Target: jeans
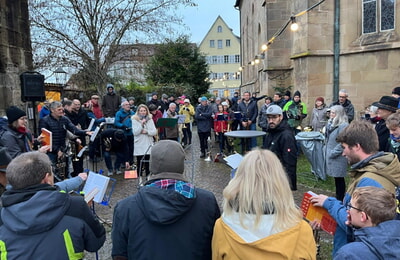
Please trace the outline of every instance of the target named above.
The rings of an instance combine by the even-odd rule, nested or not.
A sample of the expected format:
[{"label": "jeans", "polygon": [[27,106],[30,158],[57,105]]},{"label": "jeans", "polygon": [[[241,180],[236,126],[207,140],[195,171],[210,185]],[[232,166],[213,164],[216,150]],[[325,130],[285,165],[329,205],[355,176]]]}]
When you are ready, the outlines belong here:
[{"label": "jeans", "polygon": [[114,168],[112,164],[111,153],[110,151],[104,151],[103,156],[104,154],[104,159],[107,167],[109,171],[111,171],[119,169],[122,163],[126,163],[124,161],[125,155],[124,157],[124,153],[120,152],[115,152],[116,156],[116,161],[115,159]]},{"label": "jeans", "polygon": [[[246,149],[247,151],[251,151],[251,149],[257,146],[257,138],[255,137],[248,139],[244,139],[241,141],[245,141],[247,145]],[[249,129],[245,129],[241,124],[241,130],[256,130],[256,123],[252,123],[248,128]]]}]

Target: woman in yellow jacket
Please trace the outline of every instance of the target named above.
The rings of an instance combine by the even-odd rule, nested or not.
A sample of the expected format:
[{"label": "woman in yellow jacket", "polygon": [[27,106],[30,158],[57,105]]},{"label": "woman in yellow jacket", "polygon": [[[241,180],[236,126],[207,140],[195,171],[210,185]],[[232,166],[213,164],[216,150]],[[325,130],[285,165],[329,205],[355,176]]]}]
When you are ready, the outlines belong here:
[{"label": "woman in yellow jacket", "polygon": [[212,260],[222,259],[226,260],[233,259],[285,259],[290,260],[305,259],[316,260],[316,246],[311,226],[303,220],[300,210],[296,207],[286,174],[277,156],[272,151],[256,149],[246,155],[237,170],[235,176],[224,190],[223,215],[216,221],[212,242]]},{"label": "woman in yellow jacket", "polygon": [[183,137],[182,144],[185,145],[190,145],[192,141],[192,127],[193,117],[195,113],[194,107],[190,104],[190,100],[189,99],[185,99],[179,110],[179,114],[184,115],[185,115],[185,120],[184,125],[182,129],[183,133]]}]

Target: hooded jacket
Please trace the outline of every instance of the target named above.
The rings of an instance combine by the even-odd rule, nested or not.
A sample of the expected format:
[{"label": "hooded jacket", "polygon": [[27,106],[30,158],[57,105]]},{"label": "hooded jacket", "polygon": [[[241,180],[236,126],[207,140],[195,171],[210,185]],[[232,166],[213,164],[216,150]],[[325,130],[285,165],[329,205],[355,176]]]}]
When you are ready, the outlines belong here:
[{"label": "hooded jacket", "polygon": [[259,234],[271,228],[271,220],[267,218],[274,218],[266,215],[260,224],[263,228],[257,232],[251,232],[251,222],[245,225],[250,227],[246,230],[236,223],[235,231],[231,228],[233,221],[224,216],[216,221],[212,243],[213,260],[218,260],[222,259],[227,260],[254,259],[294,260],[297,259],[316,259],[316,247],[311,228],[309,224],[304,221],[302,221],[295,226],[284,231],[263,236]]},{"label": "hooded jacket", "polygon": [[102,246],[105,240],[105,229],[93,216],[89,208],[81,196],[70,196],[69,194],[58,192],[55,187],[45,184],[41,184],[20,190],[10,190],[5,192],[2,197],[3,207],[1,211],[1,218],[2,222],[0,228],[1,258],[5,257],[5,253],[7,259],[16,259],[20,260],[27,259],[82,259],[84,254],[84,250],[95,252]]},{"label": "hooded jacket", "polygon": [[282,120],[279,125],[275,129],[271,128],[267,129],[267,134],[265,139],[263,148],[268,149],[275,153],[284,167],[287,173],[290,178],[291,184],[291,189],[296,189],[296,177],[297,155],[297,150],[296,141],[292,130],[286,120]]},{"label": "hooded jacket", "polygon": [[396,156],[390,153],[379,152],[353,165],[350,172],[350,176],[352,180],[345,195],[343,202],[338,201],[336,198],[330,197],[324,201],[323,206],[336,221],[337,225],[336,231],[334,237],[334,242],[333,255],[335,255],[338,250],[348,242],[352,242],[353,232],[345,223],[347,219],[347,214],[346,205],[350,202],[352,194],[355,188],[359,187],[372,186],[382,188],[384,188],[395,195],[395,188],[400,185],[400,164]]},{"label": "hooded jacket", "polygon": [[195,198],[188,198],[180,194],[174,190],[167,190],[156,187],[143,186],[138,193],[119,202],[114,211],[112,238],[113,243],[112,256],[123,256],[129,259],[168,259],[181,260],[211,259],[211,240],[215,221],[220,215],[219,207],[213,194],[208,191],[196,188],[194,191]]},{"label": "hooded jacket", "polygon": [[[108,86],[106,90],[107,92],[107,94],[103,96],[102,103],[101,105],[104,116],[105,117],[115,117],[116,112],[119,110],[119,107],[121,103],[121,99],[120,96],[115,93],[114,90],[114,87],[110,86]],[[109,87],[110,88],[112,88],[113,90],[110,94],[108,91]]]},{"label": "hooded jacket", "polygon": [[335,260],[366,260],[364,259],[373,260],[391,260],[398,259],[400,255],[400,247],[398,246],[400,239],[400,221],[396,220],[392,220],[383,222],[376,226],[372,227],[367,227],[355,230],[354,234],[356,241],[343,246],[334,257]]}]

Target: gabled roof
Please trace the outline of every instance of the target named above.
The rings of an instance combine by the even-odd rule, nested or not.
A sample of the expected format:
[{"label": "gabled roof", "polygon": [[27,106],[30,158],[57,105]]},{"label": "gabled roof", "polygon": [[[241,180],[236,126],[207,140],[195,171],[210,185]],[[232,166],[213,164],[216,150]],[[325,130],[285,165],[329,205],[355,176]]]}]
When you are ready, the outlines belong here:
[{"label": "gabled roof", "polygon": [[207,36],[212,30],[216,24],[218,20],[218,19],[222,19],[221,20],[226,27],[231,31],[232,35],[233,35],[238,39],[240,39],[240,37],[234,34],[232,28],[230,28],[222,18],[219,14],[218,16],[206,34],[203,38],[204,39],[200,42],[199,46],[201,46],[203,42],[207,37]]}]

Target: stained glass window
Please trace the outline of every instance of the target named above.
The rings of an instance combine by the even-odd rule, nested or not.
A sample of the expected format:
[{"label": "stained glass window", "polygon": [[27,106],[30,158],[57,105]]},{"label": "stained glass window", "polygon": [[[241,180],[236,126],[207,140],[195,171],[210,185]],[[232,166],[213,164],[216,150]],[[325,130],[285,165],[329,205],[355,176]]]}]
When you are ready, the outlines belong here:
[{"label": "stained glass window", "polygon": [[395,5],[394,0],[381,0],[381,30],[389,30],[394,29],[394,17]]}]

